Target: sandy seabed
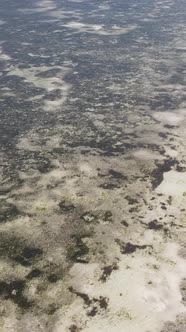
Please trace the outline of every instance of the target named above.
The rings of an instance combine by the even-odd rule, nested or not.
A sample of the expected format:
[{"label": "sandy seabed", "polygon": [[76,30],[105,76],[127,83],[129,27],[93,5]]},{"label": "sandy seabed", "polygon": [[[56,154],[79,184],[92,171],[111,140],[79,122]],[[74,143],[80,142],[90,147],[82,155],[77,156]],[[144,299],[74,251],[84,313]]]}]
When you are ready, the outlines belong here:
[{"label": "sandy seabed", "polygon": [[0,102],[1,106],[0,169],[0,332],[182,332],[186,330],[185,308],[186,295],[185,232],[186,210],[186,163],[185,40],[185,5],[183,1],[104,1],[100,4],[95,1],[35,1],[30,3],[21,0],[9,1],[1,5],[2,19],[0,23],[1,36],[0,45]]}]

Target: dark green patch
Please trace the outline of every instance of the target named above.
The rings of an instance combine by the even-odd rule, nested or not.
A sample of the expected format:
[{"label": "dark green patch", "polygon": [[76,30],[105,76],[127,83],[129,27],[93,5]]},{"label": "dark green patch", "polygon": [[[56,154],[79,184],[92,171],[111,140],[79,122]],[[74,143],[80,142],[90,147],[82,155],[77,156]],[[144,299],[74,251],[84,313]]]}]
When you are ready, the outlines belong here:
[{"label": "dark green patch", "polygon": [[42,276],[42,272],[38,269],[33,269],[26,277],[27,279],[31,279],[39,277],[41,274]]},{"label": "dark green patch", "polygon": [[54,303],[53,303],[49,305],[46,311],[48,315],[53,315],[56,311],[58,308],[58,306]]},{"label": "dark green patch", "polygon": [[172,203],[173,197],[171,196],[169,196],[167,202],[170,206]]},{"label": "dark green patch", "polygon": [[152,246],[146,245],[135,245],[129,242],[125,244],[121,240],[117,239],[114,241],[120,246],[120,250],[122,254],[131,254],[135,252],[137,250],[142,250],[147,248],[148,247],[152,248]]},{"label": "dark green patch", "polygon": [[164,125],[164,128],[170,129],[174,129],[179,127],[177,126],[172,125],[166,124],[168,125]]},{"label": "dark green patch", "polygon": [[106,297],[100,296],[99,300],[99,304],[100,308],[106,310],[108,306],[108,299]]},{"label": "dark green patch", "polygon": [[82,241],[82,237],[74,236],[73,239],[73,243],[68,246],[67,255],[67,257],[71,260],[75,262],[88,263],[87,258],[84,257],[89,253],[89,249],[87,245]]},{"label": "dark green patch", "polygon": [[74,289],[72,288],[74,287],[69,287],[69,291],[74,294],[78,296],[79,297],[84,301],[85,305],[89,306],[92,302],[92,301],[87,294],[79,292]]},{"label": "dark green patch", "polygon": [[126,227],[128,227],[129,226],[127,222],[124,220],[120,222],[122,223],[121,224]]},{"label": "dark green patch", "polygon": [[137,199],[133,198],[128,195],[126,196],[125,197],[125,198],[128,202],[129,206],[130,205],[138,204],[139,203]]},{"label": "dark green patch", "polygon": [[3,199],[0,203],[0,223],[1,223],[13,220],[15,218],[19,215],[19,212],[16,206],[12,204],[7,202],[4,200]]},{"label": "dark green patch", "polygon": [[65,200],[63,200],[58,204],[59,206],[60,212],[64,212],[64,213],[66,212],[70,212],[74,210],[75,208],[75,206],[71,203]]},{"label": "dark green patch", "polygon": [[166,133],[162,132],[161,131],[158,135],[162,138],[166,139],[168,136]]},{"label": "dark green patch", "polygon": [[120,185],[116,183],[106,183],[102,184],[98,187],[100,187],[107,190],[111,190],[115,189],[120,188]]},{"label": "dark green patch", "polygon": [[107,279],[111,274],[113,270],[118,270],[118,268],[117,264],[114,264],[106,266],[102,269],[102,274],[99,280],[103,281],[101,282],[106,282]]},{"label": "dark green patch", "polygon": [[57,275],[56,274],[52,274],[47,277],[49,278],[47,278],[50,283],[54,283],[58,281],[59,279]]},{"label": "dark green patch", "polygon": [[131,213],[140,211],[139,210],[139,206],[137,204],[137,206],[130,208],[129,211]]},{"label": "dark green patch", "polygon": [[178,163],[177,160],[173,159],[167,159],[169,160],[165,160],[163,164],[159,164],[155,165],[157,166],[155,170],[151,173],[152,177],[152,185],[153,189],[154,189],[160,185],[160,184],[163,180],[163,174],[170,171],[172,167]]},{"label": "dark green patch", "polygon": [[25,247],[25,244],[23,239],[17,237],[5,232],[1,232],[0,235],[0,257],[3,259],[9,259],[14,261],[24,266],[29,266],[33,263],[41,256],[43,252],[41,249],[37,248],[29,247]]},{"label": "dark green patch", "polygon": [[98,311],[98,309],[102,309],[106,310],[108,306],[108,302],[109,302],[108,298],[101,296],[98,298],[93,298],[91,299],[87,294],[80,292],[79,292],[72,288],[74,287],[69,287],[69,291],[79,297],[84,301],[84,305],[91,308],[87,313],[88,316],[92,316],[92,317],[96,315]]},{"label": "dark green patch", "polygon": [[24,243],[19,239],[7,233],[3,232],[1,232],[0,235],[0,257],[5,258],[13,259],[18,253],[22,251]]},{"label": "dark green patch", "polygon": [[43,251],[40,249],[39,248],[25,247],[21,253],[20,255],[16,255],[13,259],[20,264],[24,266],[28,266],[32,264],[35,260],[43,254]]},{"label": "dark green patch", "polygon": [[148,227],[149,229],[158,230],[162,229],[164,227],[162,225],[157,222],[157,220],[152,220],[154,221],[149,222]]},{"label": "dark green patch", "polygon": [[69,331],[72,332],[78,332],[81,330],[76,326],[78,325],[73,324],[69,327]]},{"label": "dark green patch", "polygon": [[25,288],[25,281],[19,280],[15,280],[17,281],[12,281],[8,282],[2,281],[0,283],[0,295],[2,299],[7,300],[11,300],[15,303],[22,309],[26,309],[30,308],[31,304],[24,295],[23,293]]},{"label": "dark green patch", "polygon": [[109,176],[110,174],[113,178],[117,179],[126,180],[128,179],[128,177],[124,175],[120,172],[116,171],[112,169],[110,170],[109,171]]},{"label": "dark green patch", "polygon": [[110,211],[106,211],[104,214],[104,221],[108,222],[112,222],[113,221],[112,218],[112,212]]},{"label": "dark green patch", "polygon": [[177,164],[176,170],[179,172],[185,172],[186,171],[186,167],[185,167],[178,165]]},{"label": "dark green patch", "polygon": [[87,312],[87,316],[92,317],[93,317],[97,314],[98,310],[98,309],[95,305],[92,309],[91,307],[91,310]]}]

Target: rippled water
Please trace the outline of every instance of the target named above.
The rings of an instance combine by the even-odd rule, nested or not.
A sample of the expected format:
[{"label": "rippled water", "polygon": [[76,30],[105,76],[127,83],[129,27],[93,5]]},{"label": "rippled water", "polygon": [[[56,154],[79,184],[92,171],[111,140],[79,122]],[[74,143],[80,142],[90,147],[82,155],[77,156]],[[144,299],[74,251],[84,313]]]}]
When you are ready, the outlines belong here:
[{"label": "rippled water", "polygon": [[179,287],[184,271],[182,258],[177,256],[180,228],[185,217],[183,197],[186,190],[185,121],[185,73],[186,55],[185,2],[181,0],[118,0],[112,1],[67,0],[39,1],[7,0],[0,3],[0,180],[0,298],[0,331],[71,331],[134,332],[183,331],[185,324],[183,320],[162,329],[165,323],[185,311]]}]

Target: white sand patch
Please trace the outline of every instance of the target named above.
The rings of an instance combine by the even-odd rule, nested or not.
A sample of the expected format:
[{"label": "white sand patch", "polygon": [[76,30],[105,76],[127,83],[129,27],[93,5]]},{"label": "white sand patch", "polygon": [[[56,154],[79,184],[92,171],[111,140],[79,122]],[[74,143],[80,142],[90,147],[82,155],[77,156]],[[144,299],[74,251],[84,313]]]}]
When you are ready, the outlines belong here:
[{"label": "white sand patch", "polygon": [[172,158],[176,158],[179,154],[180,153],[176,150],[174,150],[168,147],[165,147],[165,155],[171,157]]},{"label": "white sand patch", "polygon": [[[72,86],[64,81],[64,76],[71,70],[66,67],[56,66],[50,67],[44,66],[21,69],[18,67],[10,66],[8,71],[7,76],[11,76],[14,75],[23,78],[25,82],[29,83],[33,85],[38,88],[44,89],[47,92],[51,92],[58,89],[58,93],[54,100],[46,99],[43,102],[43,110],[49,112],[53,112],[61,109],[62,106],[66,100],[69,91]],[[45,76],[41,76],[41,74],[46,74],[51,70],[55,70],[55,68],[58,72],[56,76],[51,75],[50,77]]]},{"label": "white sand patch", "polygon": [[38,188],[48,189],[46,188],[50,185],[59,185],[68,174],[68,171],[64,170],[65,169],[61,169],[57,168],[59,169],[54,169],[54,170],[46,174],[44,174],[38,182]]},{"label": "white sand patch", "polygon": [[[58,20],[65,18],[71,18],[69,19],[75,18],[79,19],[81,16],[81,14],[79,10],[70,11],[66,10],[62,10],[58,9],[60,10],[54,10],[50,11],[50,14],[49,12],[50,17],[53,17],[57,19]],[[63,26],[65,25],[60,25]]]},{"label": "white sand patch", "polygon": [[50,0],[50,1],[48,0],[44,0],[39,2],[38,1],[37,6],[42,8],[44,10],[49,10],[56,9],[57,6],[56,6],[55,2]]},{"label": "white sand patch", "polygon": [[104,31],[100,31],[100,35],[109,35],[107,36],[111,35],[114,36],[126,34],[137,29],[137,25],[130,25],[127,27],[123,28],[116,25],[113,25],[111,29],[105,29]]},{"label": "white sand patch", "polygon": [[84,0],[66,0],[69,2],[79,3],[84,2]]},{"label": "white sand patch", "polygon": [[50,56],[43,55],[37,54],[29,53],[27,54],[31,57],[44,58],[49,58]]},{"label": "white sand patch", "polygon": [[102,10],[109,10],[110,8],[110,6],[106,4],[105,5],[103,4],[104,5],[99,5],[99,7],[98,8]]},{"label": "white sand patch", "polygon": [[1,96],[6,97],[15,97],[16,96],[14,92],[6,92],[1,94],[3,95]]},{"label": "white sand patch", "polygon": [[120,35],[125,34],[136,29],[138,27],[135,25],[130,25],[124,28],[116,25],[114,25],[110,28],[108,28],[103,25],[92,24],[84,23],[77,21],[72,21],[62,26],[73,29],[78,30],[78,32],[83,32],[94,33],[107,36],[114,35]]},{"label": "white sand patch", "polygon": [[181,124],[184,119],[184,114],[180,113],[172,112],[154,112],[152,116],[155,120],[162,122],[164,124],[175,126],[177,126]]},{"label": "white sand patch", "polygon": [[[55,133],[51,136],[47,136],[43,143],[42,140],[38,133],[31,131],[29,134],[29,136],[25,136],[25,137],[20,135],[20,136],[16,145],[17,148],[29,151],[41,151],[43,152],[48,151],[46,152],[51,151],[55,148],[59,148],[62,147],[62,139],[59,134],[55,134]],[[35,101],[35,97],[34,99],[31,98],[26,100]],[[38,96],[38,97],[40,100],[43,95],[42,96]],[[45,135],[46,133],[48,131],[45,131]]]},{"label": "white sand patch", "polygon": [[45,89],[50,92],[51,91],[52,91],[60,86],[61,80],[61,78],[57,77],[49,77],[45,78],[45,77],[38,76],[38,74],[45,73],[52,69],[58,69],[61,76],[63,76],[70,70],[64,67],[57,66],[49,67],[45,66],[37,67],[33,67],[29,68],[21,69],[18,67],[10,66],[9,69],[9,73],[8,71],[7,76],[16,76],[21,77],[23,78],[25,82],[31,83],[36,87]]},{"label": "white sand patch", "polygon": [[63,26],[70,28],[75,29],[82,31],[84,30],[89,32],[98,31],[102,29],[103,27],[103,25],[91,24],[85,24],[80,22],[74,21],[72,21]]},{"label": "white sand patch", "polygon": [[33,102],[37,101],[42,100],[42,99],[44,96],[44,94],[40,94],[40,95],[33,96],[26,99],[26,101]]},{"label": "white sand patch", "polygon": [[96,169],[91,166],[87,163],[80,163],[78,166],[81,173],[84,174],[89,177],[96,177],[98,173]]},{"label": "white sand patch", "polygon": [[42,1],[41,1],[37,3],[36,2],[36,7],[31,9],[27,8],[22,9],[18,9],[18,11],[26,14],[37,13],[41,13],[50,12],[52,10],[56,9],[57,7],[54,1],[44,0]]},{"label": "white sand patch", "polygon": [[11,60],[11,57],[4,52],[2,47],[0,47],[0,61],[6,61]]},{"label": "white sand patch", "polygon": [[32,9],[26,8],[22,9],[18,9],[17,11],[21,13],[29,15],[33,13],[41,13],[46,12],[48,11],[44,8],[34,8]]},{"label": "white sand patch", "polygon": [[172,171],[166,172],[164,173],[162,182],[156,189],[157,192],[160,193],[177,197],[183,197],[184,192],[186,192],[186,173],[181,173],[174,170],[170,170]]},{"label": "white sand patch", "polygon": [[[57,110],[61,110],[62,105],[64,104],[67,98],[69,90],[70,90],[71,86],[72,85],[65,83],[63,80],[63,86],[60,87],[61,94],[60,98],[59,96],[56,100],[45,100],[44,105],[43,107],[44,111],[49,112],[53,112]],[[59,87],[58,88],[59,90]]]},{"label": "white sand patch", "polygon": [[[60,193],[52,191],[47,191],[45,187],[44,179],[43,178],[42,182],[38,182],[38,183],[35,187],[35,191],[31,189],[33,185],[31,181],[16,192],[17,195],[19,195],[19,200],[15,202],[19,209],[28,213],[36,214],[41,213],[41,214],[46,213],[52,213],[53,209],[56,209],[57,203],[59,201],[60,197]],[[49,178],[50,182],[46,178],[46,182],[51,184],[53,185],[55,184],[54,180],[58,183],[59,179],[58,178],[53,176],[54,177]],[[26,197],[30,198],[26,200],[25,199]],[[21,220],[22,225],[23,224],[23,220]],[[38,192],[36,192],[36,189],[38,189]],[[15,221],[17,225],[17,220],[15,220]]]},{"label": "white sand patch", "polygon": [[111,85],[106,88],[109,89],[109,90],[117,92],[117,93],[122,92],[122,94],[125,90],[127,88],[123,85],[122,87],[122,85],[118,83],[116,84],[117,83],[112,83]]},{"label": "white sand patch", "polygon": [[38,145],[35,141],[34,143],[34,139],[26,137],[20,137],[17,144],[17,148],[20,149],[26,150],[29,151],[34,151],[43,150],[42,146]]},{"label": "white sand patch", "polygon": [[[95,332],[99,331],[106,332],[116,332],[120,331],[133,332],[135,331],[142,332],[149,330],[149,326],[151,332],[159,332],[165,321],[175,319],[177,314],[185,312],[185,308],[181,302],[181,296],[179,288],[179,284],[185,273],[185,269],[184,260],[177,256],[178,246],[172,243],[168,243],[160,253],[156,257],[142,253],[136,253],[133,257],[129,256],[122,257],[122,261],[118,264],[119,270],[113,271],[106,283],[99,282],[99,268],[97,264],[86,264],[88,265],[75,264],[72,268],[70,272],[72,279],[70,283],[75,290],[87,294],[90,299],[102,296],[108,298],[108,308],[104,313],[103,309],[94,320],[86,316],[87,309],[83,306],[83,301],[78,298],[74,302],[69,308],[60,310],[59,316],[64,317],[59,320],[53,332],[60,332],[65,331],[72,321],[78,325],[80,323],[84,332]],[[158,269],[154,270],[153,265],[157,263]],[[125,267],[130,266],[130,268]]]},{"label": "white sand patch", "polygon": [[[71,269],[69,274],[73,281],[72,282],[74,288],[79,287],[79,280],[81,280],[82,284],[86,284],[88,287],[88,283],[89,285],[91,279],[96,278],[96,277],[99,278],[100,271],[99,264],[97,263],[87,264],[83,266],[83,270],[82,268],[82,264],[80,263],[75,263]],[[76,277],[78,274],[78,279],[76,279]],[[77,285],[76,283],[77,281]]]},{"label": "white sand patch", "polygon": [[148,150],[142,149],[140,149],[136,151],[131,154],[135,157],[134,158],[142,160],[160,160],[164,159],[164,157],[156,152],[155,152]]}]

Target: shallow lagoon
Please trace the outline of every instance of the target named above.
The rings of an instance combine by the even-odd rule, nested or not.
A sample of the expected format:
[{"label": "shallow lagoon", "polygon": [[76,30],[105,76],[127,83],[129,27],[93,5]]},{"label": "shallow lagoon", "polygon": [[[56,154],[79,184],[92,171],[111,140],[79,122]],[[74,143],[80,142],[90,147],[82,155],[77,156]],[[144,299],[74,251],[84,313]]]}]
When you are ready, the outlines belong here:
[{"label": "shallow lagoon", "polygon": [[1,169],[0,208],[0,331],[99,332],[150,332],[185,331],[185,292],[185,263],[184,238],[186,177],[185,88],[185,5],[183,1],[84,1],[36,1],[7,0],[0,5],[0,105],[0,165]]}]

